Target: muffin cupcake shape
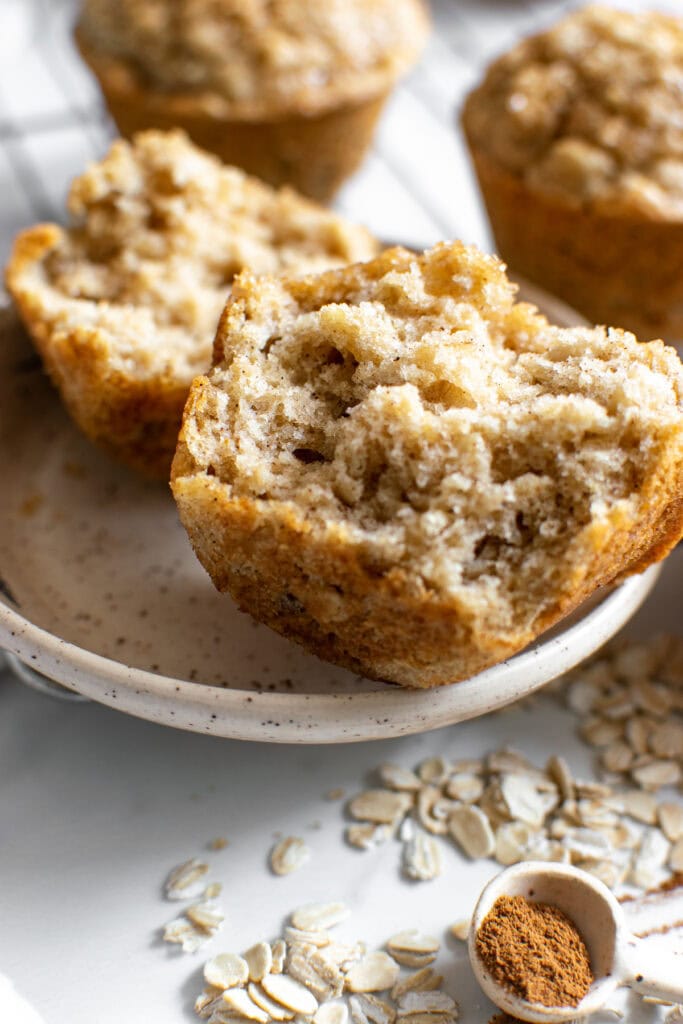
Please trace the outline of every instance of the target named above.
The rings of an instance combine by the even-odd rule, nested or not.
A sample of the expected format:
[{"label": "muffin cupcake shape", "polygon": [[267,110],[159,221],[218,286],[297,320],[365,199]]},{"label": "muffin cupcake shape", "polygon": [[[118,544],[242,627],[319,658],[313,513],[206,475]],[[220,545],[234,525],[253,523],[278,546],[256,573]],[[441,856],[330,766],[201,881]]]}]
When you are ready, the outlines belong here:
[{"label": "muffin cupcake shape", "polygon": [[182,133],[149,132],[138,135],[132,143],[116,141],[107,156],[72,183],[68,203],[71,227],[43,224],[25,231],[17,237],[6,273],[7,287],[73,419],[89,437],[119,459],[150,476],[167,478],[191,378],[210,367],[212,340],[235,273],[247,266],[257,273],[303,272],[323,269],[374,255],[379,247],[367,232],[286,188],[278,192],[196,148]]},{"label": "muffin cupcake shape", "polygon": [[240,274],[217,330],[214,369],[193,381],[172,472],[172,490],[194,549],[219,590],[230,592],[242,609],[321,656],[365,675],[417,687],[435,686],[461,680],[516,652],[600,586],[641,570],[667,553],[683,531],[683,369],[675,352],[659,342],[642,344],[618,329],[554,328],[531,306],[517,303],[501,262],[460,244],[441,245],[419,257],[402,249],[389,250],[371,262],[296,280]]},{"label": "muffin cupcake shape", "polygon": [[683,338],[683,20],[651,12],[634,14],[595,5],[575,12],[551,29],[526,40],[491,65],[481,85],[467,98],[462,120],[499,252],[513,269],[563,298],[594,322],[622,325],[647,337]]},{"label": "muffin cupcake shape", "polygon": [[386,98],[398,79],[417,59],[427,35],[428,21],[423,0],[277,0],[128,0],[85,0],[75,35],[80,51],[99,81],[110,111],[124,137],[144,128],[184,128],[197,144],[275,185],[288,183],[318,200],[330,200],[342,181],[357,168],[372,138],[375,124]]}]

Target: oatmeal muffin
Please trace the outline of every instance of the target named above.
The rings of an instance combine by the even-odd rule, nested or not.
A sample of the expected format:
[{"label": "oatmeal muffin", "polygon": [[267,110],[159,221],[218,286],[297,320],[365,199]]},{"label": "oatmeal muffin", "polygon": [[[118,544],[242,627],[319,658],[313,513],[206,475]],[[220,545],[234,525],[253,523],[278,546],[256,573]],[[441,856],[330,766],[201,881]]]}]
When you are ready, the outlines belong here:
[{"label": "oatmeal muffin", "polygon": [[663,557],[683,533],[683,369],[675,351],[658,342],[643,343],[617,329],[552,327],[532,306],[517,303],[501,262],[460,244],[443,244],[419,257],[402,249],[389,250],[370,262],[297,280],[240,274],[219,324],[213,370],[193,381],[172,471],[172,489],[194,549],[219,590],[230,592],[241,608],[322,657],[372,677],[420,688],[461,680],[518,651],[602,584],[613,583]]},{"label": "oatmeal muffin", "polygon": [[548,31],[522,42],[490,67],[482,83],[466,100],[463,123],[499,250],[512,268],[568,301],[594,322],[622,325],[643,335],[683,340],[683,20],[651,12],[634,14],[591,5],[572,14]]},{"label": "oatmeal muffin", "polygon": [[119,459],[149,475],[167,478],[191,378],[210,367],[212,339],[235,273],[247,267],[257,273],[317,271],[375,255],[378,245],[368,233],[286,188],[278,192],[194,147],[182,133],[146,132],[131,143],[116,140],[107,156],[72,183],[68,203],[71,225],[41,224],[18,235],[6,273],[6,285],[73,419],[88,436]]},{"label": "oatmeal muffin", "polygon": [[183,127],[197,144],[275,185],[289,183],[312,197],[327,201],[359,164],[369,144],[382,106],[398,78],[416,61],[426,38],[429,20],[422,0],[242,0],[85,0],[75,36],[82,54],[98,79],[110,112],[125,137],[143,128]]}]

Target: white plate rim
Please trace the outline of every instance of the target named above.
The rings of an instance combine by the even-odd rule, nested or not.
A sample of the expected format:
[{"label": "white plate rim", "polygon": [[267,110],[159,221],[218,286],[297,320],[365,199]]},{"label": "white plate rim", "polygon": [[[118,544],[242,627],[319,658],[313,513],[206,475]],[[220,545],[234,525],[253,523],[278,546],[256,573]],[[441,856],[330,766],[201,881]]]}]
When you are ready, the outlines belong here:
[{"label": "white plate rim", "polygon": [[397,688],[354,694],[279,693],[231,689],[164,676],[126,665],[71,643],[30,622],[3,600],[0,604],[0,644],[34,670],[89,698],[137,717],[183,729],[230,738],[274,742],[305,743],[356,742],[416,733],[450,725],[495,710],[531,693],[584,660],[624,625],[640,606],[654,586],[662,566],[655,565],[612,590],[567,629],[548,639],[541,638],[526,650],[466,681],[426,691]]}]

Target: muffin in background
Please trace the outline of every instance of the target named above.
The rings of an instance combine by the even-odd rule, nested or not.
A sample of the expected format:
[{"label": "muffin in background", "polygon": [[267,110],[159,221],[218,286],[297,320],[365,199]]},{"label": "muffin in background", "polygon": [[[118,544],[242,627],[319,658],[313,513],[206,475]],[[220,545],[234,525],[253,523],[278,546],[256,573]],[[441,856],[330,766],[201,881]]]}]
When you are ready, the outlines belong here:
[{"label": "muffin in background", "polygon": [[307,273],[369,258],[378,252],[378,244],[368,232],[287,188],[277,191],[195,147],[182,132],[147,131],[128,141],[117,140],[102,161],[90,165],[72,184],[68,201],[69,227],[41,223],[18,234],[6,272],[6,285],[68,410],[82,431],[110,454],[148,476],[167,479],[185,400],[193,377],[209,368],[216,325],[236,273],[247,267],[255,273]]},{"label": "muffin in background", "polygon": [[651,12],[634,14],[592,4],[572,14],[547,31],[527,39],[491,64],[481,85],[467,97],[462,120],[499,252],[511,268],[564,299],[594,322],[617,324],[649,338],[656,335],[672,340],[683,339],[683,20]]},{"label": "muffin in background", "polygon": [[397,80],[417,59],[430,27],[423,0],[241,0],[85,0],[75,34],[80,52],[98,79],[110,112],[124,137],[143,129],[182,127],[197,144],[273,184],[289,184],[318,200],[329,200],[345,178],[356,169],[370,143],[380,110]]}]

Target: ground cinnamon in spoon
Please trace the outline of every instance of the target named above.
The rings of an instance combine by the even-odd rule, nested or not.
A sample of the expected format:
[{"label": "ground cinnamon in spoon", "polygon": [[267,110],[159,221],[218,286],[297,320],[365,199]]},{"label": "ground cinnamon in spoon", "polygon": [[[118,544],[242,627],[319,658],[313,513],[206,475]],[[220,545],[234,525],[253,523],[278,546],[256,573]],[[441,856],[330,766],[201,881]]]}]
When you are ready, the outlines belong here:
[{"label": "ground cinnamon in spoon", "polygon": [[521,896],[502,896],[497,899],[478,931],[476,945],[479,957],[493,979],[522,999],[551,1007],[576,1006],[586,995],[594,979],[586,945],[573,923],[563,912],[553,905],[533,902]]}]

